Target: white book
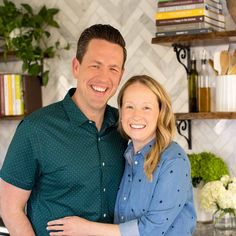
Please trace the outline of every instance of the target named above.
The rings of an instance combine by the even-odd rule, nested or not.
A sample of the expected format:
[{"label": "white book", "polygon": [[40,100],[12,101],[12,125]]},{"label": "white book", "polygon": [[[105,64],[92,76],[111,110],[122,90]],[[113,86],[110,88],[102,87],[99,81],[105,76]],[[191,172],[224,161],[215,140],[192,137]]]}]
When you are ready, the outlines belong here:
[{"label": "white book", "polygon": [[4,74],[4,96],[5,110],[5,115],[9,115],[9,103],[8,98],[9,100],[8,91],[8,81],[7,76],[8,75]]}]

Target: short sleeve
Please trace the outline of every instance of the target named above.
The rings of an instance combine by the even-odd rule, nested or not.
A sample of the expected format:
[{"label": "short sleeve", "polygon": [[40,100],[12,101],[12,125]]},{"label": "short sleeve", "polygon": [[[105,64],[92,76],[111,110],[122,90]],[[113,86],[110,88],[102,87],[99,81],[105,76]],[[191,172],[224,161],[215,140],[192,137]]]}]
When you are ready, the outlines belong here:
[{"label": "short sleeve", "polygon": [[3,180],[17,187],[27,190],[31,190],[35,182],[37,171],[37,160],[36,156],[38,155],[37,149],[36,147],[38,142],[36,133],[34,131],[33,125],[28,121],[22,121],[18,126],[9,147],[1,170],[0,175]]}]

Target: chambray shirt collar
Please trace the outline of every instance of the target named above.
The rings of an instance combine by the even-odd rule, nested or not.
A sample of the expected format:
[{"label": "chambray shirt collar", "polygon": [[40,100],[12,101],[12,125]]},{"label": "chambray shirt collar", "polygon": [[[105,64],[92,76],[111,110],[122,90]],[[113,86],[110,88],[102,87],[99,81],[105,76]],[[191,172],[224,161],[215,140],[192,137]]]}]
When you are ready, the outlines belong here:
[{"label": "chambray shirt collar", "polygon": [[148,143],[139,151],[135,154],[134,152],[134,148],[132,140],[130,143],[129,143],[127,148],[124,154],[124,156],[129,165],[133,165],[134,159],[134,158],[138,153],[138,156],[144,159],[147,154],[150,150],[154,144],[156,140],[155,138]]},{"label": "chambray shirt collar", "polygon": [[[74,94],[76,89],[75,88],[71,88],[66,95],[63,101],[63,105],[65,112],[66,112],[69,119],[78,126],[80,126],[89,121],[89,120],[78,107],[74,102],[72,99],[73,94]],[[117,123],[118,116],[114,111],[108,104],[105,111],[103,126],[103,129],[106,129],[108,127],[115,126]]]}]

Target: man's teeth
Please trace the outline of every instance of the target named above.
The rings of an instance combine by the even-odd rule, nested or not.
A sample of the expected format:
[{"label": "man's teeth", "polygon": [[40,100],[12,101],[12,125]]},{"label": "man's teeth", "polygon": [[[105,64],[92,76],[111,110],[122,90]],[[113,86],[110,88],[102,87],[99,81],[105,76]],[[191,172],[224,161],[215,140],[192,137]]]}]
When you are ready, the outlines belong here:
[{"label": "man's teeth", "polygon": [[106,88],[96,87],[98,86],[92,86],[92,88],[96,91],[101,92],[105,92],[106,90]]},{"label": "man's teeth", "polygon": [[132,127],[130,128],[141,129],[145,127],[145,125],[131,124],[130,126]]}]

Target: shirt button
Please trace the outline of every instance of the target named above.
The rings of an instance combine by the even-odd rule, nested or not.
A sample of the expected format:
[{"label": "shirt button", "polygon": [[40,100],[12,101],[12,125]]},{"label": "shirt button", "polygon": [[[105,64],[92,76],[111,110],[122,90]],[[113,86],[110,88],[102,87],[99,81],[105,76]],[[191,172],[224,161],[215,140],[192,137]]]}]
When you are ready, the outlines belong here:
[{"label": "shirt button", "polygon": [[124,199],[125,202],[127,198],[126,197],[122,198]]},{"label": "shirt button", "polygon": [[124,216],[121,216],[121,220],[124,220]]},{"label": "shirt button", "polygon": [[102,166],[105,166],[105,162],[102,162]]},{"label": "shirt button", "polygon": [[106,217],[106,213],[104,213],[103,215],[104,219]]},{"label": "shirt button", "polygon": [[90,120],[89,119],[89,123],[92,124],[94,122]]},{"label": "shirt button", "polygon": [[106,190],[106,188],[103,188],[103,192],[107,191]]},{"label": "shirt button", "polygon": [[99,136],[98,141],[101,141],[101,138]]},{"label": "shirt button", "polygon": [[135,165],[139,164],[138,163],[138,161],[135,161]]}]

